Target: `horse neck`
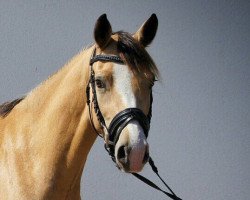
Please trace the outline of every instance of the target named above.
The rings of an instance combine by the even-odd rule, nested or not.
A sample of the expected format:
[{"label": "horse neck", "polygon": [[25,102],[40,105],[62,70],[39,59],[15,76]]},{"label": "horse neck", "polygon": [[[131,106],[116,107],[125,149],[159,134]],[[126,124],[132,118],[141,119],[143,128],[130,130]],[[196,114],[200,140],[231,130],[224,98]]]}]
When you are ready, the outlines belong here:
[{"label": "horse neck", "polygon": [[[29,140],[24,143],[31,144],[34,146],[26,147],[22,155],[28,155],[26,160],[32,159],[36,160],[31,163],[33,176],[37,179],[36,183],[40,183],[40,187],[45,189],[46,198],[60,199],[71,193],[75,195],[80,195],[80,181],[83,168],[89,151],[95,141],[96,137],[89,122],[88,111],[86,104],[85,90],[89,74],[89,59],[92,51],[86,50],[81,53],[72,59],[68,64],[33,91],[14,109],[10,116],[20,119],[15,126],[18,133],[22,132],[26,135],[25,140]],[[56,193],[55,188],[61,192]]]}]

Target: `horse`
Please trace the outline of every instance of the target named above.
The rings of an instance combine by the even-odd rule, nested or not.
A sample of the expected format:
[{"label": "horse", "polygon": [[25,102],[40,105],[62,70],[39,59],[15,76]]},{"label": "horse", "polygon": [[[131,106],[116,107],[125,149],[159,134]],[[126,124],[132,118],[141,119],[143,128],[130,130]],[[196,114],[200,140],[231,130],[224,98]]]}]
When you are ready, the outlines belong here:
[{"label": "horse", "polygon": [[76,200],[81,199],[80,190],[80,182],[86,160],[89,152],[98,135],[104,138],[106,148],[119,169],[127,173],[140,172],[149,158],[149,146],[147,139],[150,124],[152,97],[152,87],[159,76],[159,72],[153,60],[146,50],[147,46],[154,40],[157,31],[158,21],[156,14],[151,15],[133,35],[123,31],[113,32],[111,25],[105,13],[97,19],[94,28],[94,44],[82,50],[58,71],[25,96],[10,102],[6,102],[0,106],[0,192],[2,200],[51,199],[55,200],[70,199]]}]

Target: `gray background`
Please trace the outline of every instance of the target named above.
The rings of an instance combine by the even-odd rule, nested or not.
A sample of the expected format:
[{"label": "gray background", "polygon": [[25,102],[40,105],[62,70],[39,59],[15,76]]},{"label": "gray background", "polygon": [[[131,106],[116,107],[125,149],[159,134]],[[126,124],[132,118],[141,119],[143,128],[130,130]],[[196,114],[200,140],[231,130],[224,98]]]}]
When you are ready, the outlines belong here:
[{"label": "gray background", "polygon": [[[28,92],[60,67],[82,48],[93,42],[92,35],[94,23],[102,13],[106,13],[115,31],[122,29],[133,33],[152,13],[156,13],[159,19],[159,28],[157,36],[149,51],[160,69],[163,80],[155,85],[154,92],[153,120],[149,140],[152,155],[162,175],[172,187],[177,194],[185,200],[205,200],[222,199],[233,200],[237,199],[248,200],[250,193],[250,125],[249,107],[250,103],[250,38],[250,5],[249,1],[220,0],[216,1],[168,1],[161,0],[142,1],[117,1],[113,0],[71,1],[62,0],[24,1],[10,1],[0,0],[0,102],[18,97]],[[129,175],[120,172],[116,169],[103,148],[103,141],[98,138],[89,156],[82,181],[82,193],[86,199],[98,200],[109,199],[165,199],[163,195],[142,184]],[[157,180],[147,166],[143,173],[153,179]]]}]

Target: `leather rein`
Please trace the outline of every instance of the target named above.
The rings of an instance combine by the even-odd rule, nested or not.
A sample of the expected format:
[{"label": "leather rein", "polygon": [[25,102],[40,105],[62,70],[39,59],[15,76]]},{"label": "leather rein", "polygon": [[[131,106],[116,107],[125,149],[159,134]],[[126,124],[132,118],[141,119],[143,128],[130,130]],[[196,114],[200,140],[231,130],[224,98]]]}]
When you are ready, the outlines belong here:
[{"label": "leather rein", "polygon": [[[103,137],[97,130],[93,122],[93,118],[91,110],[92,104],[93,103],[95,113],[99,122],[104,129],[106,129],[107,134],[104,138],[105,143],[104,146],[110,156],[112,161],[116,163],[114,152],[115,146],[123,129],[133,120],[138,121],[144,131],[145,136],[147,138],[150,127],[150,123],[152,115],[152,110],[153,96],[151,91],[151,95],[149,112],[146,116],[140,109],[136,108],[127,108],[116,115],[112,120],[108,128],[106,125],[105,120],[100,109],[97,98],[95,82],[95,73],[93,69],[93,64],[98,61],[107,62],[112,62],[120,64],[125,64],[123,60],[119,56],[109,55],[96,55],[96,49],[94,49],[92,56],[90,60],[90,76],[88,84],[86,88],[87,105],[88,105],[90,120],[92,126],[98,136]],[[139,174],[135,173],[130,173],[140,180],[157,190],[162,192],[169,197],[174,200],[181,200],[181,198],[177,197],[171,189],[159,175],[158,170],[153,161],[151,157],[149,157],[149,163],[152,169],[167,188],[171,193],[165,191],[160,188],[154,183],[148,179]],[[90,87],[92,91],[92,100],[90,100]]]}]

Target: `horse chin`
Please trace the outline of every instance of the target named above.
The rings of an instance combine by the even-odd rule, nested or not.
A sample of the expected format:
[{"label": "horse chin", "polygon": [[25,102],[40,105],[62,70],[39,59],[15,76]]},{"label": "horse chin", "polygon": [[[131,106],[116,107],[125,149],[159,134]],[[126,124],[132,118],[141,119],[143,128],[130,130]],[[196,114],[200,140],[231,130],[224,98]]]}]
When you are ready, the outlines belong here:
[{"label": "horse chin", "polygon": [[123,166],[118,163],[116,163],[118,168],[121,172],[128,173],[138,173],[142,171],[144,167],[144,165],[140,166],[142,167],[136,168],[132,168]]},{"label": "horse chin", "polygon": [[141,172],[144,166],[143,166],[139,169],[131,169],[127,167],[122,166],[116,163],[117,167],[121,172],[128,173],[137,173]]}]

